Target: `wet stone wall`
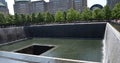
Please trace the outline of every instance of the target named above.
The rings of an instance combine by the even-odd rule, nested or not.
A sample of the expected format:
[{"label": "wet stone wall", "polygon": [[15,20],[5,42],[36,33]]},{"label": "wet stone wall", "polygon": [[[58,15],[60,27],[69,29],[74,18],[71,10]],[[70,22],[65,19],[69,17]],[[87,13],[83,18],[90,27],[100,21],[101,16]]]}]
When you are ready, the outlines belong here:
[{"label": "wet stone wall", "polygon": [[26,37],[25,34],[25,33],[23,28],[25,27],[12,27],[10,28],[0,28],[0,43],[4,43],[17,40],[22,39]]},{"label": "wet stone wall", "polygon": [[103,39],[105,30],[106,23],[85,23],[87,24],[83,23],[85,24],[79,24],[81,23],[77,24],[71,23],[73,24],[68,24],[54,25],[47,25],[37,26],[33,26],[25,27],[24,30],[26,32],[26,36],[29,37],[48,37],[52,38],[50,37],[57,38],[61,38],[62,36],[62,38],[66,37],[75,38],[96,38],[94,39],[98,38],[96,39],[100,38],[98,39]]},{"label": "wet stone wall", "polygon": [[67,37],[72,38],[92,38],[99,39],[103,39],[105,30],[106,23],[83,23],[85,24],[81,23],[70,23],[68,24],[59,24],[43,25],[36,25],[32,26],[18,27],[4,28],[0,28],[0,43],[4,43],[17,40],[26,38],[30,38],[39,37],[39,38],[43,37],[48,38],[53,38],[51,37],[56,38],[67,38],[65,37],[69,38]]}]

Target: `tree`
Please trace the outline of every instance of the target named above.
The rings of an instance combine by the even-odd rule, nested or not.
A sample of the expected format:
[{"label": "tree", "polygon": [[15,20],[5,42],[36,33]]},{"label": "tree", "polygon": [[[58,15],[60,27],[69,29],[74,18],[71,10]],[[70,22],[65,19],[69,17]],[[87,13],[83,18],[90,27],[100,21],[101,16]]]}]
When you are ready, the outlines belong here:
[{"label": "tree", "polygon": [[120,19],[120,2],[118,3],[114,6],[114,7],[112,11],[112,19]]},{"label": "tree", "polygon": [[68,10],[67,15],[66,17],[68,22],[71,21],[77,20],[76,19],[76,17],[77,11],[76,11],[72,8]]},{"label": "tree", "polygon": [[27,15],[27,17],[26,24],[30,24],[32,21],[31,15]]},{"label": "tree", "polygon": [[67,20],[66,15],[67,17],[67,14],[64,10],[63,14],[65,22]]},{"label": "tree", "polygon": [[0,24],[5,24],[6,22],[5,16],[1,13],[0,14]]},{"label": "tree", "polygon": [[76,19],[74,20],[79,21],[81,20],[81,13],[78,11],[76,11]]},{"label": "tree", "polygon": [[21,14],[21,23],[24,24],[26,23],[27,19],[26,15],[25,14]]},{"label": "tree", "polygon": [[45,12],[44,15],[44,21],[47,23],[54,22],[54,20],[55,20],[53,15],[48,12]]},{"label": "tree", "polygon": [[37,19],[35,12],[34,14],[33,12],[31,17],[32,19],[31,23],[36,23]]},{"label": "tree", "polygon": [[37,16],[37,23],[45,22],[44,21],[44,19],[43,14],[39,13]]},{"label": "tree", "polygon": [[98,8],[94,10],[92,14],[92,18],[98,20],[104,19],[104,14],[102,10]]},{"label": "tree", "polygon": [[12,25],[10,24],[14,24],[14,16],[9,14],[6,16],[6,23]]},{"label": "tree", "polygon": [[63,22],[65,20],[63,12],[59,11],[57,11],[55,15],[55,21],[58,22]]},{"label": "tree", "polygon": [[103,9],[104,15],[104,19],[108,19],[107,20],[111,19],[111,11],[108,5],[106,5]]},{"label": "tree", "polygon": [[82,13],[81,16],[82,16],[82,20],[88,20],[92,19],[92,12],[89,10],[91,9],[85,8]]},{"label": "tree", "polygon": [[14,24],[18,25],[22,24],[21,21],[21,16],[19,14],[15,13],[14,18]]}]

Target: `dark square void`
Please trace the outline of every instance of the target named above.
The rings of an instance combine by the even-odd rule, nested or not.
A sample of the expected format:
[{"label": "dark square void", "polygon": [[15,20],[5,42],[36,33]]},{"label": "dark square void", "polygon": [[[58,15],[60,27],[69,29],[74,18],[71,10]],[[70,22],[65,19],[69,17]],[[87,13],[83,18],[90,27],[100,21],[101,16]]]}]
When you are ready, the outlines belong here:
[{"label": "dark square void", "polygon": [[34,45],[30,46],[26,48],[24,48],[20,50],[15,51],[15,52],[20,53],[28,54],[35,55],[39,55],[55,47],[53,46],[45,46],[37,45]]}]

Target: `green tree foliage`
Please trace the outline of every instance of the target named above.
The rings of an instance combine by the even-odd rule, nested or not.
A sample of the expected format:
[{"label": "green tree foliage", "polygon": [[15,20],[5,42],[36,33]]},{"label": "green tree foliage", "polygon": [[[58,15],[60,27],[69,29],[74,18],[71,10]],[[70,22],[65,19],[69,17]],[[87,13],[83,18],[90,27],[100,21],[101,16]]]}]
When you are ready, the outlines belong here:
[{"label": "green tree foliage", "polygon": [[6,16],[6,24],[14,24],[14,16],[9,14]]},{"label": "green tree foliage", "polygon": [[44,15],[44,21],[47,23],[54,22],[54,20],[55,20],[53,15],[48,12],[45,12]]},{"label": "green tree foliage", "polygon": [[107,20],[111,19],[111,11],[108,5],[106,5],[103,9],[104,15],[104,19],[108,19]]},{"label": "green tree foliage", "polygon": [[61,22],[65,21],[65,17],[63,12],[59,11],[57,11],[55,15],[55,21],[57,22]]},{"label": "green tree foliage", "polygon": [[104,19],[104,14],[102,10],[98,8],[94,10],[92,14],[92,18],[98,20]]},{"label": "green tree foliage", "polygon": [[37,16],[37,23],[45,22],[44,21],[44,19],[43,14],[39,13]]},{"label": "green tree foliage", "polygon": [[120,2],[118,3],[114,6],[114,7],[112,11],[112,19],[120,19]]},{"label": "green tree foliage", "polygon": [[31,19],[32,17],[31,21],[32,19],[31,23],[34,23],[32,24],[36,23],[37,19],[37,17],[35,13],[32,13]]},{"label": "green tree foliage", "polygon": [[21,22],[21,18],[20,14],[15,13],[14,18],[14,24],[19,25],[23,24]]},{"label": "green tree foliage", "polygon": [[67,20],[66,15],[67,17],[67,14],[64,10],[63,14],[65,22]]},{"label": "green tree foliage", "polygon": [[88,20],[92,19],[92,12],[89,10],[91,9],[85,8],[82,13],[81,16],[82,16],[82,20]]},{"label": "green tree foliage", "polygon": [[21,15],[21,23],[24,24],[27,22],[27,18],[26,15],[22,14]]},{"label": "green tree foliage", "polygon": [[30,24],[32,21],[31,15],[27,15],[26,22],[25,24]]},{"label": "green tree foliage", "polygon": [[80,21],[81,19],[81,13],[78,11],[76,11],[76,16],[75,14],[76,18],[75,21]]},{"label": "green tree foliage", "polygon": [[78,18],[76,18],[77,11],[76,11],[72,8],[73,9],[69,9],[67,13],[67,16],[66,17],[68,22],[73,21],[74,21]]},{"label": "green tree foliage", "polygon": [[0,24],[5,24],[6,22],[5,16],[1,13],[0,14]]}]

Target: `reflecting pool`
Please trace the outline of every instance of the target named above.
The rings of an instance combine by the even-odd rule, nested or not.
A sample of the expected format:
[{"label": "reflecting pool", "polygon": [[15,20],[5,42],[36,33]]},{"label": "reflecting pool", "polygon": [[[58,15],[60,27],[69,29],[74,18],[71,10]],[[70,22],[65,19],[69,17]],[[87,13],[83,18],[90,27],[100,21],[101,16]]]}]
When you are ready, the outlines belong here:
[{"label": "reflecting pool", "polygon": [[54,46],[55,47],[49,50],[44,53],[40,54],[42,56],[54,57],[61,58],[71,59],[80,60],[90,61],[101,62],[102,56],[102,45],[103,47],[102,42],[102,40],[96,39],[83,39],[67,38],[33,38],[31,39],[30,39],[23,41],[18,42],[5,45],[6,46],[0,46],[0,50],[5,51],[12,51],[14,52],[20,49],[22,49],[28,46],[36,44],[37,45],[43,45],[47,46],[46,45],[50,46]]}]

